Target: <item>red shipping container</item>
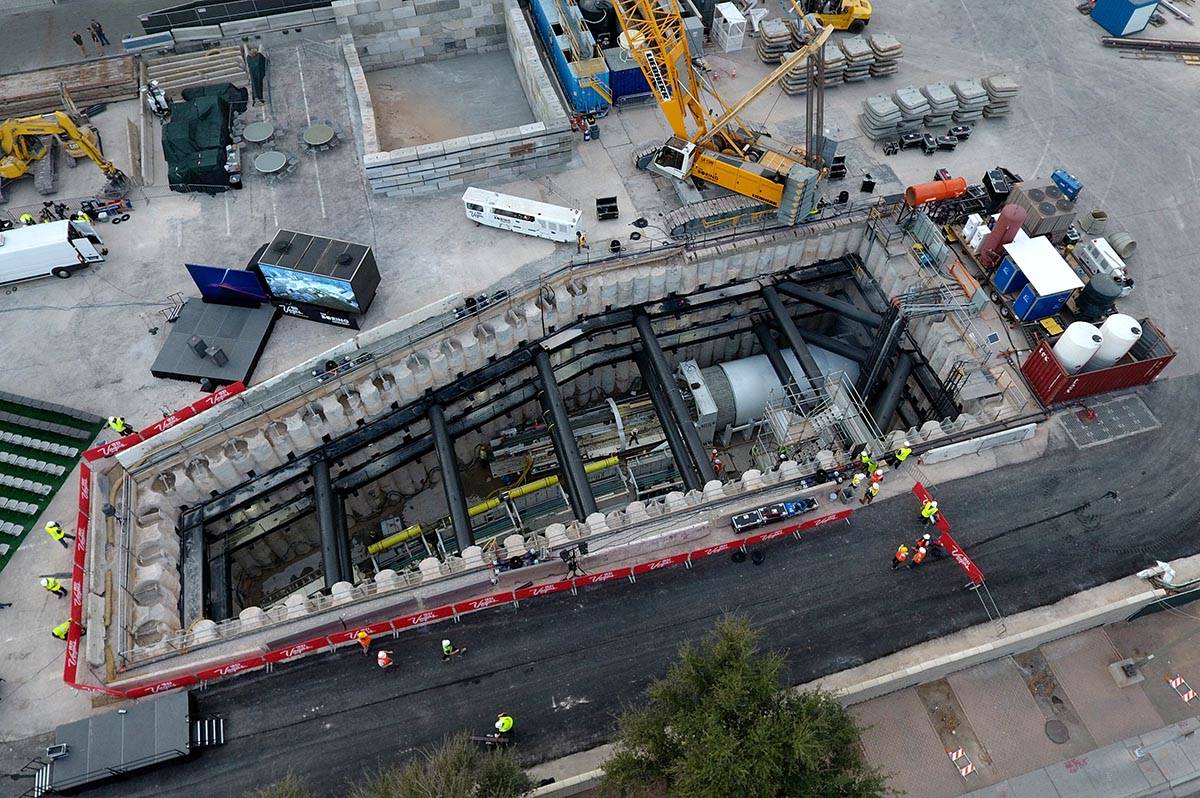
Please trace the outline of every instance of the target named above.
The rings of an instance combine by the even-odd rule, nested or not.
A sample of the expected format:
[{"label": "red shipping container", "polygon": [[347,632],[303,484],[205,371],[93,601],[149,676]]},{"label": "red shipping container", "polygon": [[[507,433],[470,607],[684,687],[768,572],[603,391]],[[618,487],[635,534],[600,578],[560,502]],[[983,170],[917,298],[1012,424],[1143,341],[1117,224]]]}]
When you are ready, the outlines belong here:
[{"label": "red shipping container", "polygon": [[1175,357],[1176,353],[1167,342],[1164,333],[1148,318],[1140,321],[1143,331],[1143,337],[1155,342],[1149,347],[1151,356],[1135,361],[1133,353],[1139,350],[1138,346],[1113,367],[1069,375],[1054,355],[1051,344],[1043,339],[1031,353],[1020,370],[1039,400],[1047,406],[1119,389],[1147,384],[1155,379]]}]

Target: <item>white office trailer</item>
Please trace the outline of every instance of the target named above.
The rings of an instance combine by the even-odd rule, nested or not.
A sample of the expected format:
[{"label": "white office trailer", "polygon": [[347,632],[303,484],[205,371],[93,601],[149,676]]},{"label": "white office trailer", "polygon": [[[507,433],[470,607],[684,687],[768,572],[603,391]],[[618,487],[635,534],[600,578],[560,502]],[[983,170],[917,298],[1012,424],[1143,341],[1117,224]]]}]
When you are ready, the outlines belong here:
[{"label": "white office trailer", "polygon": [[560,242],[575,242],[580,229],[582,211],[472,187],[468,187],[463,196],[466,216],[477,223]]},{"label": "white office trailer", "polygon": [[53,275],[65,279],[75,271],[105,260],[107,249],[103,247],[103,241],[92,226],[86,222],[64,220],[14,228],[0,232],[0,285]]}]

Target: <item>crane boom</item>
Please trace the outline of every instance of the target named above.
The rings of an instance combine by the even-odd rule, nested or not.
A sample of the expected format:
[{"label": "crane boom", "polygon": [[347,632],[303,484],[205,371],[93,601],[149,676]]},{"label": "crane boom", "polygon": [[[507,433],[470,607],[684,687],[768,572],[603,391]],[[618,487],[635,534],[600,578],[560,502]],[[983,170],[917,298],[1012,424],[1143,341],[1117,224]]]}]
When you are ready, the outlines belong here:
[{"label": "crane boom", "polygon": [[832,28],[821,28],[817,36],[798,51],[790,55],[773,71],[752,88],[709,127],[707,131],[695,140],[696,145],[703,145],[725,129],[739,114],[763,93],[774,86],[785,77],[790,70],[824,47],[832,32]]},{"label": "crane boom", "polygon": [[[675,135],[686,140],[707,131],[708,116],[699,98],[699,82],[692,67],[681,14],[676,0],[661,3],[656,0],[614,0],[614,8],[628,44],[630,52],[638,62]],[[689,118],[696,129],[694,133],[688,129]]]}]

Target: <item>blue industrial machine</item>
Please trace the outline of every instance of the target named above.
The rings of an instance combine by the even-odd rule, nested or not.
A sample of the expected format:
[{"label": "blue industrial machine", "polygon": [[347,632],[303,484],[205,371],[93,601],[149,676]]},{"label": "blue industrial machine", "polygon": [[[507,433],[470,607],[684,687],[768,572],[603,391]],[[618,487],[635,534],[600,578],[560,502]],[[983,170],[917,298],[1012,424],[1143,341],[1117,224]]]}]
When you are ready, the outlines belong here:
[{"label": "blue industrial machine", "polygon": [[1082,189],[1083,185],[1077,178],[1063,169],[1057,169],[1052,173],[1051,178],[1054,183],[1063,193],[1067,199],[1074,201]]}]

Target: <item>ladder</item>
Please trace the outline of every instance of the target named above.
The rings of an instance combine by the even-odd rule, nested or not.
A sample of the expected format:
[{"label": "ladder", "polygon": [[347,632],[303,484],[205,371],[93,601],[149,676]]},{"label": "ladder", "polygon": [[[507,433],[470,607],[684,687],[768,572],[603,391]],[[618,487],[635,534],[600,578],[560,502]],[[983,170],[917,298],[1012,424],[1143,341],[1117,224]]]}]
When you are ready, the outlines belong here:
[{"label": "ladder", "polygon": [[651,75],[653,85],[655,90],[663,101],[670,101],[673,97],[673,87],[663,74],[662,67],[657,58],[652,50],[646,49],[641,54],[645,59],[647,68]]}]

